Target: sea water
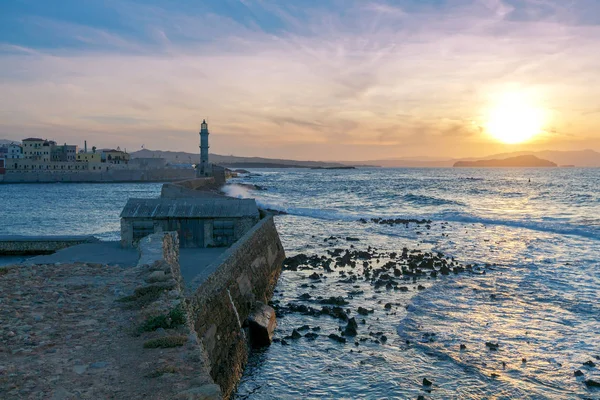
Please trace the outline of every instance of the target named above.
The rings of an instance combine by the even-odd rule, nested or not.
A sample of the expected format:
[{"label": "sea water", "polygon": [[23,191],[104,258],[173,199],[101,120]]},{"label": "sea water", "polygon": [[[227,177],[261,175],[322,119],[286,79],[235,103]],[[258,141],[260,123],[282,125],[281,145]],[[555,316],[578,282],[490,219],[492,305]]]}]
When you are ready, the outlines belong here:
[{"label": "sea water", "polygon": [[[345,324],[328,316],[314,317],[291,313],[279,319],[275,337],[281,339],[302,325],[321,328],[315,341],[302,338],[253,352],[235,397],[242,399],[319,398],[370,398],[483,399],[529,398],[534,399],[600,398],[600,392],[583,384],[586,379],[600,380],[599,369],[582,365],[590,360],[600,365],[600,277],[600,170],[596,169],[382,169],[326,170],[289,169],[259,170],[232,180],[227,190],[232,196],[255,197],[261,206],[288,213],[274,217],[288,256],[300,253],[321,255],[334,248],[376,248],[380,251],[401,251],[403,247],[444,253],[463,263],[487,265],[485,274],[458,274],[410,283],[408,293],[374,288],[367,280],[345,285],[333,274],[308,289],[302,287],[311,271],[283,271],[273,301],[299,303],[299,295],[346,297],[352,317],[359,306],[375,310],[359,325],[357,338],[343,345],[327,338]],[[119,236],[119,214],[128,197],[156,197],[160,192],[159,184],[46,184],[38,185],[0,185],[0,234],[94,234],[103,239],[116,240]],[[369,221],[373,218],[422,218],[432,220],[430,226],[412,224],[382,225]],[[485,342],[499,343],[498,351],[490,351]],[[583,377],[574,377],[575,370],[583,371]],[[423,387],[423,377],[434,383]],[[384,334],[388,341],[374,340]],[[332,235],[342,239],[324,241]],[[346,236],[360,239],[348,243]]]}]

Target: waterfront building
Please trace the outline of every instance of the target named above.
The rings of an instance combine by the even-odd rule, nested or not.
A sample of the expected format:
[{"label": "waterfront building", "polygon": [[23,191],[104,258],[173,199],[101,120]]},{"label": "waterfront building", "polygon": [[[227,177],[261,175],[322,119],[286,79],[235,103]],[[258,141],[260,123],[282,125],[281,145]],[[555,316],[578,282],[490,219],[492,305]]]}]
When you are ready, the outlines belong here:
[{"label": "waterfront building", "polygon": [[8,151],[6,157],[6,159],[21,159],[24,157],[23,152],[23,146],[19,144],[15,143],[12,143],[7,146]]},{"label": "waterfront building", "polygon": [[63,145],[56,145],[51,148],[51,162],[75,162],[78,149],[78,145],[67,145],[66,143]]},{"label": "waterfront building", "polygon": [[23,158],[32,160],[36,160],[40,161],[42,160],[43,152],[44,151],[43,146],[46,140],[39,138],[27,138],[22,141],[23,151]]},{"label": "waterfront building", "polygon": [[76,162],[95,163],[101,163],[101,154],[99,153],[94,152],[90,153],[81,152],[76,155]]},{"label": "waterfront building", "polygon": [[260,217],[257,205],[254,199],[245,199],[202,197],[186,197],[181,198],[129,199],[121,214],[121,242],[123,247],[133,247],[145,236],[157,232],[177,231],[179,235],[180,246],[184,248],[224,247],[229,246],[239,239],[259,221]]},{"label": "waterfront building", "polygon": [[100,150],[101,156],[101,161],[104,162],[114,164],[128,164],[130,160],[130,156],[126,151],[121,151],[119,147],[116,149],[104,149]]}]

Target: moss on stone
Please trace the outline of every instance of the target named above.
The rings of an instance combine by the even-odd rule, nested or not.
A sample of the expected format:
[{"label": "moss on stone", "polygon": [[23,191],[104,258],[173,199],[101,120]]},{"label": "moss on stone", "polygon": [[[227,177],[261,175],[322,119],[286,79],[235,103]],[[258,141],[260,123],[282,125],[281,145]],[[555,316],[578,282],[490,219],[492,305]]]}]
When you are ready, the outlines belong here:
[{"label": "moss on stone", "polygon": [[187,336],[166,336],[168,337],[163,337],[149,340],[144,343],[143,348],[171,348],[183,346],[187,341]]},{"label": "moss on stone", "polygon": [[174,374],[179,373],[179,371],[175,366],[171,365],[167,365],[160,368],[159,368],[152,372],[145,375],[146,378],[156,378],[161,376],[164,374],[169,373]]},{"label": "moss on stone", "polygon": [[135,289],[134,294],[129,296],[126,296],[117,300],[118,301],[124,303],[129,303],[128,305],[132,308],[140,308],[145,306],[159,299],[162,293],[170,288],[163,286],[146,286],[139,288]]},{"label": "moss on stone", "polygon": [[186,319],[185,312],[181,304],[171,310],[168,314],[159,315],[159,316],[152,317],[147,320],[140,326],[139,331],[142,332],[147,332],[154,331],[160,328],[166,329],[170,329],[186,323]]}]

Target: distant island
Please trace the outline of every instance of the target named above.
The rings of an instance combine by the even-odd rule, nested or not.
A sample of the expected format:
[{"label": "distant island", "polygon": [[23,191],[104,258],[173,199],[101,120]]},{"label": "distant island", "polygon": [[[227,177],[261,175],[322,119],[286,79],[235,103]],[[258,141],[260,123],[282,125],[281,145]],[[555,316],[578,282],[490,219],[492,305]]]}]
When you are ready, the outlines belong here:
[{"label": "distant island", "polygon": [[454,167],[557,167],[557,164],[551,161],[539,158],[532,155],[524,155],[502,159],[478,160],[476,161],[459,161],[454,163]]},{"label": "distant island", "polygon": [[311,169],[320,169],[333,170],[352,169],[356,169],[356,167],[352,166],[342,166],[328,167],[324,167],[318,166],[320,167],[311,167]]}]

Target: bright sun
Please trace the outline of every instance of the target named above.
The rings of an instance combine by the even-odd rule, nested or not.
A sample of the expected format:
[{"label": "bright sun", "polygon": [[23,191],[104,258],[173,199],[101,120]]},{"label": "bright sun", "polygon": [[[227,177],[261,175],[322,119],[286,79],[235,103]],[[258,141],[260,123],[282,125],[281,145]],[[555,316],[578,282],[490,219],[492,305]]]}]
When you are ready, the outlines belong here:
[{"label": "bright sun", "polygon": [[525,142],[529,140],[541,132],[544,122],[544,114],[542,110],[534,105],[522,95],[516,94],[508,94],[501,97],[488,113],[485,125],[486,130],[491,136],[500,141],[507,144],[515,144]]}]

